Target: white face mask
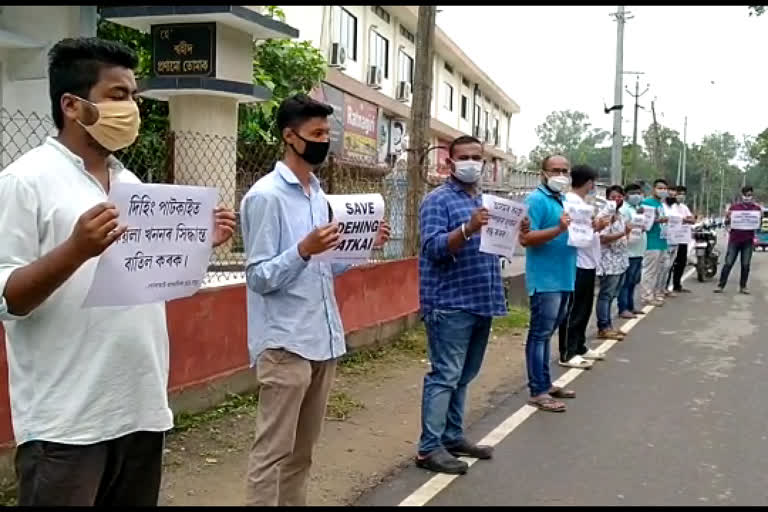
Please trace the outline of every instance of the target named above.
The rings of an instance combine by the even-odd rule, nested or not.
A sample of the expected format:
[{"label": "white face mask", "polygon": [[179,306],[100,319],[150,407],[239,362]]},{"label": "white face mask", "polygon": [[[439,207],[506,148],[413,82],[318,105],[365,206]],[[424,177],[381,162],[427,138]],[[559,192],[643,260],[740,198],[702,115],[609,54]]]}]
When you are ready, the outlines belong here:
[{"label": "white face mask", "polygon": [[678,195],[677,198],[677,202],[680,204],[684,204],[686,195]]},{"label": "white face mask", "polygon": [[570,177],[566,176],[553,176],[547,178],[547,185],[550,190],[557,192],[562,192],[566,190],[570,186],[571,182]]},{"label": "white face mask", "polygon": [[751,196],[742,196],[742,201],[745,203],[752,203],[753,201],[753,197]]},{"label": "white face mask", "polygon": [[454,161],[454,176],[460,181],[467,184],[473,184],[477,182],[482,174],[483,166],[483,162],[471,160],[467,160],[465,161]]}]

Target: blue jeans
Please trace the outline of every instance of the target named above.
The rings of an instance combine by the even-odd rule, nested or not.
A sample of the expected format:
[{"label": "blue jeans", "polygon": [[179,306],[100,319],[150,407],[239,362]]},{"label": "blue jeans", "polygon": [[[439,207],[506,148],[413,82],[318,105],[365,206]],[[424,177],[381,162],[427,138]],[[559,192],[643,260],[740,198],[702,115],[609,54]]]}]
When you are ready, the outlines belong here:
[{"label": "blue jeans", "polygon": [[600,331],[612,328],[611,311],[612,302],[616,298],[623,283],[625,275],[625,274],[599,276],[600,283],[596,309],[597,324]]},{"label": "blue jeans", "polygon": [[753,252],[753,243],[751,239],[740,243],[729,243],[718,286],[723,289],[726,285],[731,270],[736,261],[737,257],[740,256],[741,271],[740,278],[740,289],[746,288],[750,270],[751,259]]},{"label": "blue jeans", "polygon": [[526,360],[529,382],[528,384],[531,398],[548,392],[552,386],[551,378],[549,370],[550,356],[550,340],[555,330],[562,322],[567,314],[568,304],[571,292],[535,292],[530,298],[530,323],[526,346]]},{"label": "blue jeans", "polygon": [[625,279],[618,296],[618,303],[619,313],[635,311],[634,296],[636,287],[641,281],[643,257],[631,257],[629,260],[629,267],[625,274]]},{"label": "blue jeans", "polygon": [[479,373],[488,342],[492,318],[473,314],[458,310],[433,310],[426,314],[424,318],[428,341],[428,353],[432,370],[425,376],[422,400],[422,431],[418,451],[420,455],[426,455],[443,446],[447,447],[454,446],[464,440],[463,420],[467,389],[468,385]]}]

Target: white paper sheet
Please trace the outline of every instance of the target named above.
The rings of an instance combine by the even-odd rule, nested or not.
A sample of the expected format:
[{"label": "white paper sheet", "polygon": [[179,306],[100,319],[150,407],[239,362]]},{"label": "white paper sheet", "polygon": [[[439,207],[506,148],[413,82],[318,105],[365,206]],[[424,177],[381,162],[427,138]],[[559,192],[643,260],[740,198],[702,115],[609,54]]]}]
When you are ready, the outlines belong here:
[{"label": "white paper sheet", "polygon": [[565,202],[564,206],[566,213],[570,216],[571,220],[568,230],[568,245],[576,247],[587,247],[593,244],[594,234],[594,229],[592,225],[592,217],[594,213],[594,207],[590,205],[585,205]]},{"label": "white paper sheet", "polygon": [[312,257],[324,261],[352,264],[368,262],[384,215],[385,203],[381,194],[354,194],[352,195],[330,195],[326,196],[333,212],[333,221],[339,223],[340,237],[340,244],[334,249]]},{"label": "white paper sheet", "polygon": [[762,217],[762,212],[755,210],[731,210],[731,221],[730,223],[731,229],[740,230],[755,230],[760,229]]},{"label": "white paper sheet", "polygon": [[522,203],[488,194],[483,194],[482,198],[483,206],[488,209],[490,218],[488,224],[481,229],[480,252],[501,255],[512,259],[517,244],[520,227],[520,223],[527,213],[527,205]]},{"label": "white paper sheet", "polygon": [[166,301],[192,295],[198,290],[206,273],[212,250],[214,219],[213,213],[217,198],[216,188],[170,185],[115,183],[110,190],[109,200],[117,206],[119,213],[118,223],[128,226],[128,230],[103,253],[98,262],[91,288],[84,302],[83,307],[116,306],[129,306]]}]

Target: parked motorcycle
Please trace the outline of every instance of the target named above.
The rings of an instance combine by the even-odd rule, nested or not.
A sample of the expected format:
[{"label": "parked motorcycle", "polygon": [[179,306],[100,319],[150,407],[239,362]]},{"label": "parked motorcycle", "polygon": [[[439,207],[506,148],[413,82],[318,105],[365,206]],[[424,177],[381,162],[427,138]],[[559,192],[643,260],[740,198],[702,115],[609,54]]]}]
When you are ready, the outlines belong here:
[{"label": "parked motorcycle", "polygon": [[712,279],[717,273],[718,264],[720,255],[719,251],[716,247],[717,241],[717,236],[715,231],[712,226],[705,224],[694,228],[693,233],[693,237],[695,246],[697,279],[701,282]]}]

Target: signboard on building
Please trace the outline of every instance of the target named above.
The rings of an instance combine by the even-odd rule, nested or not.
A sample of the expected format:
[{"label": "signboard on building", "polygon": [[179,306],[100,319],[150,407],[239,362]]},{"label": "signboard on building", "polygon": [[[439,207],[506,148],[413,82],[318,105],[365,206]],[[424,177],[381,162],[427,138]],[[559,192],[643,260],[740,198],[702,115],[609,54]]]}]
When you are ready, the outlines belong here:
[{"label": "signboard on building", "polygon": [[340,90],[323,82],[321,85],[315,88],[310,92],[310,96],[314,99],[330,105],[335,110],[329,120],[330,124],[330,153],[337,156],[343,155],[344,141],[345,98],[345,94]]},{"label": "signboard on building", "polygon": [[379,118],[378,139],[378,155],[377,162],[380,164],[387,164],[390,160],[389,156],[391,153],[391,128],[393,119],[382,113]]},{"label": "signboard on building", "polygon": [[377,163],[378,143],[378,106],[350,95],[346,93],[345,97],[344,138],[344,158],[351,161],[373,165]]},{"label": "signboard on building", "polygon": [[151,29],[152,43],[152,62],[154,74],[159,77],[208,77],[215,76],[216,64],[216,23],[187,23],[183,24],[152,25]]},{"label": "signboard on building", "polygon": [[406,121],[402,120],[393,120],[391,124],[390,135],[390,152],[395,156],[396,160],[406,157],[406,150],[408,142],[408,137]]}]

